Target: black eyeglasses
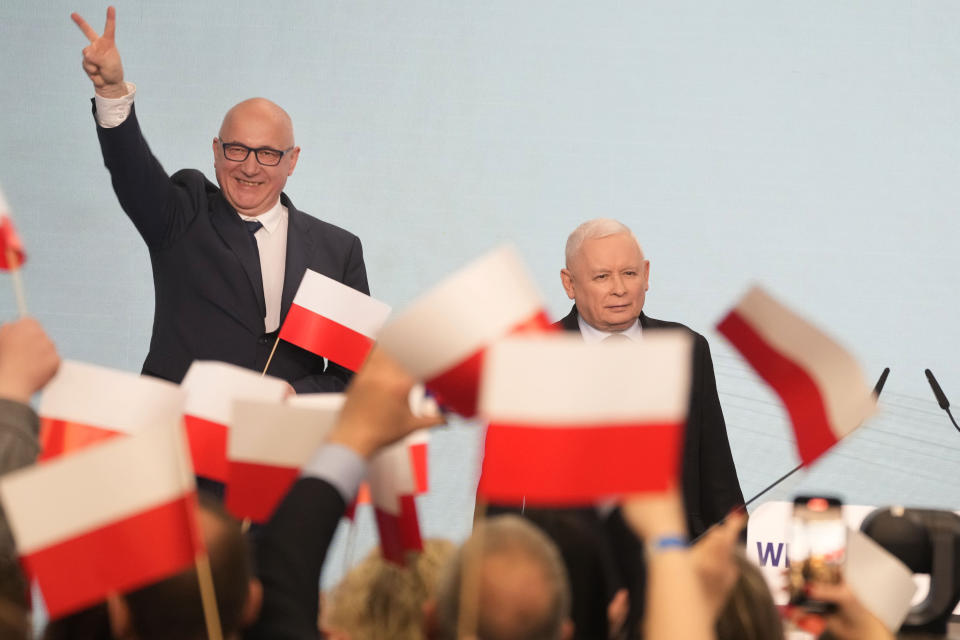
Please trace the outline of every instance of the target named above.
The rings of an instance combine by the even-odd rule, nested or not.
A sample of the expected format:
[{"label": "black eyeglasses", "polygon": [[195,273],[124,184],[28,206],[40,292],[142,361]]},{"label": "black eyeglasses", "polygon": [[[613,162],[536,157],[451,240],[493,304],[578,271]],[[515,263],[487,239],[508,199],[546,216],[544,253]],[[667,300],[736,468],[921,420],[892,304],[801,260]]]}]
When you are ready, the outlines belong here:
[{"label": "black eyeglasses", "polygon": [[257,162],[264,166],[274,166],[278,165],[284,155],[293,149],[292,146],[284,150],[278,150],[268,147],[252,148],[240,143],[226,143],[221,141],[221,146],[224,157],[231,161],[238,162],[242,162],[246,160],[250,152],[254,152]]}]

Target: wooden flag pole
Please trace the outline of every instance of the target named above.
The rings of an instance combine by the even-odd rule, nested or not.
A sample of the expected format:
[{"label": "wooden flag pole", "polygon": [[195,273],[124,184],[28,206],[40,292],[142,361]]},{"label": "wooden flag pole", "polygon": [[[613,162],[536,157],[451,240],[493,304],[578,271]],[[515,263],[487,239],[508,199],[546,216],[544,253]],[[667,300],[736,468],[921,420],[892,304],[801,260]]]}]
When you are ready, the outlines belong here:
[{"label": "wooden flag pole", "polygon": [[221,625],[209,560],[209,556],[205,552],[198,555],[195,560],[208,639],[213,640],[223,640]]},{"label": "wooden flag pole", "polygon": [[277,339],[276,339],[264,368],[261,375],[262,377],[265,376],[273,357],[278,345],[280,338],[278,333]]},{"label": "wooden flag pole", "polygon": [[480,584],[482,563],[485,541],[482,527],[478,526],[486,516],[487,506],[486,500],[478,499],[475,508],[473,533],[470,542],[470,547],[463,560],[464,565],[461,577],[457,636],[460,640],[477,637],[479,618]]},{"label": "wooden flag pole", "polygon": [[20,273],[20,264],[14,251],[8,247],[6,250],[6,257],[11,275],[18,308],[20,316],[24,317],[28,314],[23,285]]}]

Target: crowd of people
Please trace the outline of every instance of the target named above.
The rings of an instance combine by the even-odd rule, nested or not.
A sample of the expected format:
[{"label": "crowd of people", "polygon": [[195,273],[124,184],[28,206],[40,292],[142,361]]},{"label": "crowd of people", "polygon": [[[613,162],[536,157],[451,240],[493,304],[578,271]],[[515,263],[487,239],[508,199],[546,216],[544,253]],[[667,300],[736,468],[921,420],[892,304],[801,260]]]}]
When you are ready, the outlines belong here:
[{"label": "crowd of people", "polygon": [[[629,626],[631,597],[611,589],[604,561],[625,561],[597,551],[609,545],[608,534],[585,528],[583,520],[562,511],[540,510],[491,516],[478,522],[472,536],[458,548],[448,541],[428,540],[422,553],[411,553],[404,567],[385,562],[377,550],[350,571],[331,592],[320,598],[320,575],[332,537],[360,480],[365,462],[378,451],[415,430],[436,425],[440,419],[413,416],[407,396],[414,381],[384,353],[375,350],[347,389],[346,403],[332,433],[266,525],[250,540],[214,498],[200,499],[200,522],[211,560],[218,606],[225,638],[327,638],[360,640],[386,638],[558,640],[572,638],[723,639],[784,638],[782,619],[757,568],[745,560],[738,541],[747,516],[736,510],[692,545],[686,544],[687,520],[679,492],[627,497],[617,510],[644,551],[637,584],[626,585],[628,591],[642,593],[643,611]],[[207,637],[195,568],[170,578],[129,593],[111,595],[103,604],[49,623],[44,638],[186,639]],[[0,473],[32,464],[38,453],[38,418],[27,402],[55,374],[60,360],[53,344],[37,321],[28,318],[0,326]],[[817,618],[833,638],[868,640],[894,637],[842,584],[813,584],[810,595],[836,605],[836,611]],[[17,568],[15,546],[2,520],[0,635],[5,638],[29,638],[31,628],[25,581]],[[327,464],[338,455],[343,465]],[[472,619],[464,628],[463,615]]]},{"label": "crowd of people", "polygon": [[[389,639],[474,640],[779,639],[791,624],[838,639],[879,640],[894,636],[843,584],[811,584],[810,595],[835,606],[824,615],[778,610],[759,570],[746,559],[740,541],[746,519],[706,338],[679,324],[650,318],[643,310],[651,266],[629,227],[604,218],[584,223],[569,236],[561,282],[574,307],[556,326],[594,343],[638,339],[646,331],[681,329],[693,335],[690,400],[679,483],[667,492],[625,496],[618,504],[574,509],[516,508],[499,504],[480,511],[471,536],[462,545],[430,539],[402,565],[386,561],[376,548],[328,593],[320,593],[320,577],[332,539],[375,454],[417,430],[440,425],[443,417],[413,415],[407,399],[415,380],[386,353],[375,348],[357,373],[276,338],[303,272],[308,268],[368,294],[369,290],[360,242],[355,235],[300,212],[282,190],[300,158],[290,117],[278,105],[258,97],[230,108],[212,145],[217,185],[192,168],[168,175],[151,152],[141,132],[133,104],[136,87],[126,81],[115,41],[116,13],[111,6],[102,35],[73,14],[88,41],[82,66],[95,87],[94,116],[101,148],[118,200],[149,248],[156,293],[154,329],[143,373],[179,383],[194,359],[217,360],[260,371],[271,361],[271,373],[289,383],[291,393],[346,391],[346,399],[335,426],[265,525],[249,533],[224,510],[217,491],[200,494],[198,519],[210,561],[220,623],[225,638],[372,640]],[[207,623],[195,568],[48,622],[44,639],[206,639]],[[38,418],[29,402],[55,375],[60,360],[55,346],[37,321],[27,317],[0,327],[0,475],[34,464],[38,455]],[[0,517],[0,638],[31,638],[34,625],[27,585],[5,517]]]}]

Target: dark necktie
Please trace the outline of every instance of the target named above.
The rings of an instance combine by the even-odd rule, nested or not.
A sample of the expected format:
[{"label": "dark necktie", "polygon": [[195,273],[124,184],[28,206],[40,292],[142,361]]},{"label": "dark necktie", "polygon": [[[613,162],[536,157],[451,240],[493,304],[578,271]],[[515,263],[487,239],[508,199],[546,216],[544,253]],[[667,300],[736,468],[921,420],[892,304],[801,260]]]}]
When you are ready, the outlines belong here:
[{"label": "dark necktie", "polygon": [[257,259],[258,267],[259,265],[259,253],[257,241],[255,235],[256,232],[263,227],[262,223],[258,221],[250,221],[244,220],[243,223],[249,233]]},{"label": "dark necktie", "polygon": [[[263,227],[261,222],[253,220],[254,221],[243,220],[243,223],[247,230],[252,243],[256,259],[255,264],[255,273],[262,283],[262,274],[259,251],[257,241],[254,234]],[[265,300],[261,294],[259,302],[265,316],[266,310]]]}]

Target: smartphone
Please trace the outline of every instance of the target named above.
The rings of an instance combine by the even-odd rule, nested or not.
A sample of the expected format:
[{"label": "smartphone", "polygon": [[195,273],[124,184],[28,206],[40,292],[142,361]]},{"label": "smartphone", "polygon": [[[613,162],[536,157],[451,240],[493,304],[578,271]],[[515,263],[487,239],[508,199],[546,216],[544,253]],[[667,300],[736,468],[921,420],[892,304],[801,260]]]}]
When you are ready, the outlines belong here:
[{"label": "smartphone", "polygon": [[794,501],[788,552],[789,563],[788,578],[789,604],[801,607],[813,613],[830,613],[834,608],[833,604],[811,599],[807,594],[807,585],[811,582],[839,583],[841,576],[841,570],[845,556],[847,540],[847,527],[842,517],[841,502],[838,498],[822,496],[798,496]]}]

